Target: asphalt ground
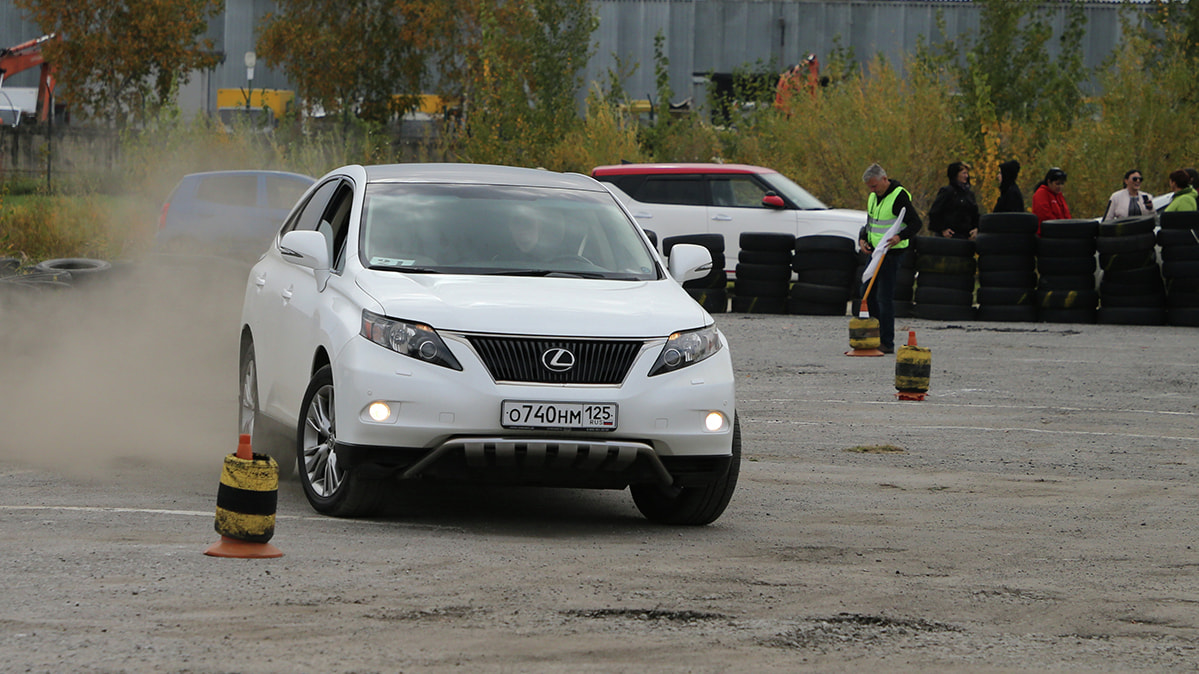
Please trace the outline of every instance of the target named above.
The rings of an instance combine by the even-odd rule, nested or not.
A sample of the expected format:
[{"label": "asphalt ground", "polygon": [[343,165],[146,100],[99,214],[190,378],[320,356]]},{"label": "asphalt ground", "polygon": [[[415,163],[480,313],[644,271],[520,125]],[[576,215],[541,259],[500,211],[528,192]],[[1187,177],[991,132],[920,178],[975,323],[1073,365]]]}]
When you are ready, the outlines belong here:
[{"label": "asphalt ground", "polygon": [[718,315],[734,354],[745,456],[738,490],[722,519],[704,528],[657,527],[641,519],[626,492],[419,486],[399,491],[380,518],[341,521],[313,513],[294,480],[281,482],[274,543],[284,557],[266,560],[220,559],[202,554],[217,539],[212,518],[223,457],[236,449],[236,341],[241,279],[205,273],[133,274],[75,291],[0,296],[0,351],[4,356],[0,451],[0,670],[21,672],[774,671],[1196,671],[1199,667],[1199,357],[1199,330],[1173,327],[900,321],[931,353],[928,396],[921,402],[896,400],[895,357],[848,358],[848,317]]}]

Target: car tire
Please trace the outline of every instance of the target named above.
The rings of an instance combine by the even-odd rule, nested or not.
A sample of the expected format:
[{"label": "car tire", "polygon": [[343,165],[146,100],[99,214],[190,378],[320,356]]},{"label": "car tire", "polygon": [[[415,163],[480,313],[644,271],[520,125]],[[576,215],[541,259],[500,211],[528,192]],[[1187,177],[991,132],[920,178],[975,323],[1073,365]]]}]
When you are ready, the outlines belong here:
[{"label": "car tire", "polygon": [[1040,224],[1040,237],[1045,238],[1089,239],[1096,237],[1098,230],[1098,222],[1091,219],[1061,219],[1057,220],[1046,220]]},{"label": "car tire", "polygon": [[741,435],[738,418],[734,415],[732,446],[732,457],[727,470],[722,476],[710,484],[700,487],[683,487],[673,494],[656,485],[631,485],[630,490],[636,507],[650,521],[661,524],[699,526],[708,524],[716,520],[725,510],[737,485],[741,458]]},{"label": "car tire", "polygon": [[976,250],[980,257],[992,255],[1031,255],[1035,253],[1038,240],[1034,234],[1017,234],[983,233],[977,235],[974,241]]},{"label": "car tire", "polygon": [[1026,212],[1020,213],[1013,213],[1001,212],[981,215],[979,220],[978,229],[980,233],[991,234],[1036,234],[1038,221],[1035,214]]},{"label": "car tire", "polygon": [[339,465],[336,444],[336,422],[334,400],[334,385],[331,367],[327,365],[322,367],[314,374],[304,395],[297,432],[297,454],[299,479],[309,503],[317,512],[338,517],[367,516],[377,511],[382,504],[384,483],[380,480],[366,478],[361,472]]},{"label": "car tire", "polygon": [[248,434],[251,438],[251,446],[254,452],[267,455],[275,459],[278,465],[278,477],[284,480],[295,474],[296,457],[289,444],[281,438],[269,432],[265,425],[258,421],[263,417],[259,407],[256,359],[253,343],[248,341],[242,350],[239,371],[239,417],[238,424],[239,434]]},{"label": "car tire", "polygon": [[96,277],[110,270],[112,266],[108,261],[89,258],[60,258],[41,261],[34,266],[35,270],[40,272],[53,273],[67,272],[71,281],[76,284]]}]

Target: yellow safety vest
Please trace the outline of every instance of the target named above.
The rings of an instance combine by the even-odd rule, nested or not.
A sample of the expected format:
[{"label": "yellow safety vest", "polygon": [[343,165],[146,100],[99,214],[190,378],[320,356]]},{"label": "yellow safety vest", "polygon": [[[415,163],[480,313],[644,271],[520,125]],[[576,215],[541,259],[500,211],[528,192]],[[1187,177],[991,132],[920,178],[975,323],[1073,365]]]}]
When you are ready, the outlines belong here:
[{"label": "yellow safety vest", "polygon": [[[904,187],[900,186],[885,196],[881,202],[873,191],[868,195],[867,222],[867,239],[871,247],[877,247],[895,220],[894,203],[897,197],[901,192],[908,193]],[[908,247],[909,239],[902,239],[891,249],[900,249]]]}]

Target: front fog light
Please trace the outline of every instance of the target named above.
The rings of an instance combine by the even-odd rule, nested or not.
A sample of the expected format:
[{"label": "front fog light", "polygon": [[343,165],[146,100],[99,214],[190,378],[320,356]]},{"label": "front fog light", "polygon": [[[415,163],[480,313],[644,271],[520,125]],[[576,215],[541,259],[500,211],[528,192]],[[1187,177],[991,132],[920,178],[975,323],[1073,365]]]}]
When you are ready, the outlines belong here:
[{"label": "front fog light", "polygon": [[708,413],[705,418],[704,424],[707,431],[713,432],[721,430],[725,427],[726,423],[725,416],[720,412],[714,411]]},{"label": "front fog light", "polygon": [[380,422],[385,421],[391,417],[391,408],[387,403],[380,401],[369,404],[368,409],[368,414],[373,421]]}]

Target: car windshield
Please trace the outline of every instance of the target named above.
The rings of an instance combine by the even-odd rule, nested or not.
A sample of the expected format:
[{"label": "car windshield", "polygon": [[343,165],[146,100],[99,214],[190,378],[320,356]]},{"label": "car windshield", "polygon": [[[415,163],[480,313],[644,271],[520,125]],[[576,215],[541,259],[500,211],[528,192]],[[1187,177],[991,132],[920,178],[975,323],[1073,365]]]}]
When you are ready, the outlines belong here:
[{"label": "car windshield", "polygon": [[431,273],[559,276],[632,280],[648,280],[660,278],[657,266],[639,231],[608,193],[552,188],[447,184],[373,183],[367,187],[362,219],[360,251],[363,264],[371,268],[414,273]]},{"label": "car windshield", "polygon": [[760,176],[774,188],[777,193],[793,203],[801,210],[827,210],[828,206],[790,179],[780,173],[760,174]]}]

